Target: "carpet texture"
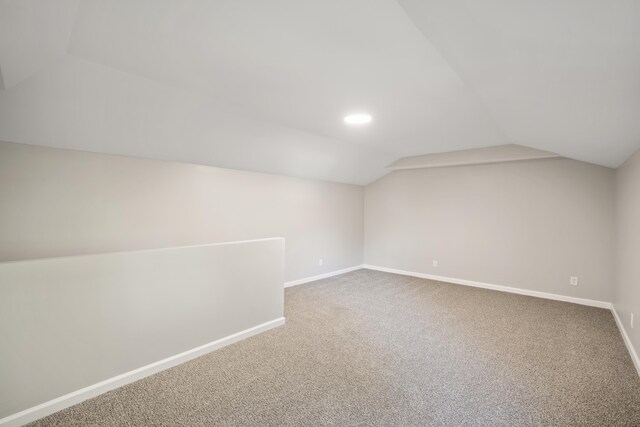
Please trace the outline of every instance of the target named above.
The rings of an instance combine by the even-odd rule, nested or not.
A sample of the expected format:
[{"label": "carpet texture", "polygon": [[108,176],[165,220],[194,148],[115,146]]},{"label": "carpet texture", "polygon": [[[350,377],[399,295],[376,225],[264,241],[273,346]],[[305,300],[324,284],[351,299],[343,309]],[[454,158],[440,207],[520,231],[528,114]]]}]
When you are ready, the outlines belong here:
[{"label": "carpet texture", "polygon": [[612,316],[607,310],[361,269],[350,273],[285,290],[286,325],[233,345],[100,396],[37,421],[33,426],[140,426],[144,425],[189,426],[276,426],[356,425],[539,426],[640,426],[640,381]]}]

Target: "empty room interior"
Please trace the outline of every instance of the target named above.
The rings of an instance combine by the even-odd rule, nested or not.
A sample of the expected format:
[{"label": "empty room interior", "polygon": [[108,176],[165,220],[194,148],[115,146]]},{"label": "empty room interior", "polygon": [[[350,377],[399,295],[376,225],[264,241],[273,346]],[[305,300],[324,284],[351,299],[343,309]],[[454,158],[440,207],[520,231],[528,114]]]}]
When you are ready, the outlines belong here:
[{"label": "empty room interior", "polygon": [[640,0],[0,0],[0,426],[640,426],[640,318],[640,271]]}]

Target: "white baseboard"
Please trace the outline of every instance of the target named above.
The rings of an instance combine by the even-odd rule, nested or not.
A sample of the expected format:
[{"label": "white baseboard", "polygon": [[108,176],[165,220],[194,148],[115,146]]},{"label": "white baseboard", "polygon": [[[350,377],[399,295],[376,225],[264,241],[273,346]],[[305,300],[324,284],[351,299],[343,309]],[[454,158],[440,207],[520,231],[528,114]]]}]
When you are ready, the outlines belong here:
[{"label": "white baseboard", "polygon": [[363,264],[347,268],[326,273],[318,275],[296,280],[287,282],[285,282],[284,287],[290,287],[299,285],[338,275],[342,274],[361,269],[363,268]]},{"label": "white baseboard", "polygon": [[487,289],[536,297],[579,304],[589,306],[608,309],[612,309],[612,304],[608,302],[561,295],[524,289],[467,280],[414,272],[364,264],[363,268],[409,276],[462,285]]},{"label": "white baseboard", "polygon": [[466,280],[426,274],[364,264],[362,268],[373,270],[398,274],[408,276],[423,278],[438,281],[500,291],[530,296],[573,303],[600,308],[610,309],[629,353],[632,359],[639,376],[640,376],[640,359],[613,304],[609,302],[579,298],[523,289]]},{"label": "white baseboard", "polygon": [[282,317],[253,327],[181,353],[136,369],[62,396],[4,418],[0,419],[0,426],[6,427],[20,426],[36,420],[96,396],[164,370],[175,366],[215,350],[284,324],[286,319]]},{"label": "white baseboard", "polygon": [[625,344],[628,350],[637,371],[640,377],[640,359],[631,341],[621,320],[617,312],[613,306],[611,310],[619,330],[623,338]]},{"label": "white baseboard", "polygon": [[[285,318],[281,317],[173,356],[164,359],[95,384],[57,398],[1,419],[0,426],[7,427],[20,426],[36,420],[96,396],[198,357],[207,353],[284,324]],[[504,286],[414,272],[364,264],[285,283],[285,287],[294,286],[346,273],[364,268],[372,270],[380,271],[450,283],[561,301],[602,308],[610,309],[612,313],[635,366],[640,376],[640,360],[615,309],[611,303]]]}]

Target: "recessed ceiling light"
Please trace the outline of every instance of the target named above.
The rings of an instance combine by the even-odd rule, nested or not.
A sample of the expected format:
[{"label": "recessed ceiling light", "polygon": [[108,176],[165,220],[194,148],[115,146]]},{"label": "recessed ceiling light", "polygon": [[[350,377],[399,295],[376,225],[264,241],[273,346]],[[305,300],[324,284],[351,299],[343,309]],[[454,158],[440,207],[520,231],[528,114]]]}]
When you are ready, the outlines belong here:
[{"label": "recessed ceiling light", "polygon": [[368,114],[365,114],[361,113],[359,114],[354,114],[348,115],[344,117],[344,122],[347,124],[353,125],[357,125],[366,124],[372,121],[372,116]]}]

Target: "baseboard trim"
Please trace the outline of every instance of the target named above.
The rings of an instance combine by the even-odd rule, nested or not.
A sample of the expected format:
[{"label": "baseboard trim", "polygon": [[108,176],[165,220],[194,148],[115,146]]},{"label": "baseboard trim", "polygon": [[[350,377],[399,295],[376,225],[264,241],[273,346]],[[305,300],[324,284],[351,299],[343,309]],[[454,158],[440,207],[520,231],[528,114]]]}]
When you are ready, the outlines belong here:
[{"label": "baseboard trim", "polygon": [[619,316],[614,305],[611,309],[611,311],[622,336],[625,344],[633,362],[637,372],[640,377],[640,359],[633,345]]},{"label": "baseboard trim", "polygon": [[362,268],[414,277],[423,278],[438,281],[499,291],[560,301],[607,309],[611,311],[621,335],[633,362],[639,377],[640,375],[640,359],[613,304],[609,302],[573,297],[518,288],[490,284],[467,280],[414,272],[364,264]]},{"label": "baseboard trim", "polygon": [[560,301],[601,308],[612,309],[612,304],[608,302],[561,295],[499,285],[495,285],[481,282],[433,275],[424,273],[420,273],[401,270],[364,264],[363,268],[408,276],[423,278],[443,282],[499,291]]},{"label": "baseboard trim", "polygon": [[285,323],[285,317],[280,317],[206,344],[147,365],[62,396],[4,418],[0,419],[0,426],[7,427],[20,426],[36,420],[109,391],[188,361],[210,352],[282,325]]},{"label": "baseboard trim", "polygon": [[315,281],[322,279],[331,277],[361,269],[363,268],[363,265],[358,265],[343,269],[305,278],[287,282],[285,282],[284,286],[285,288],[299,285]]}]

